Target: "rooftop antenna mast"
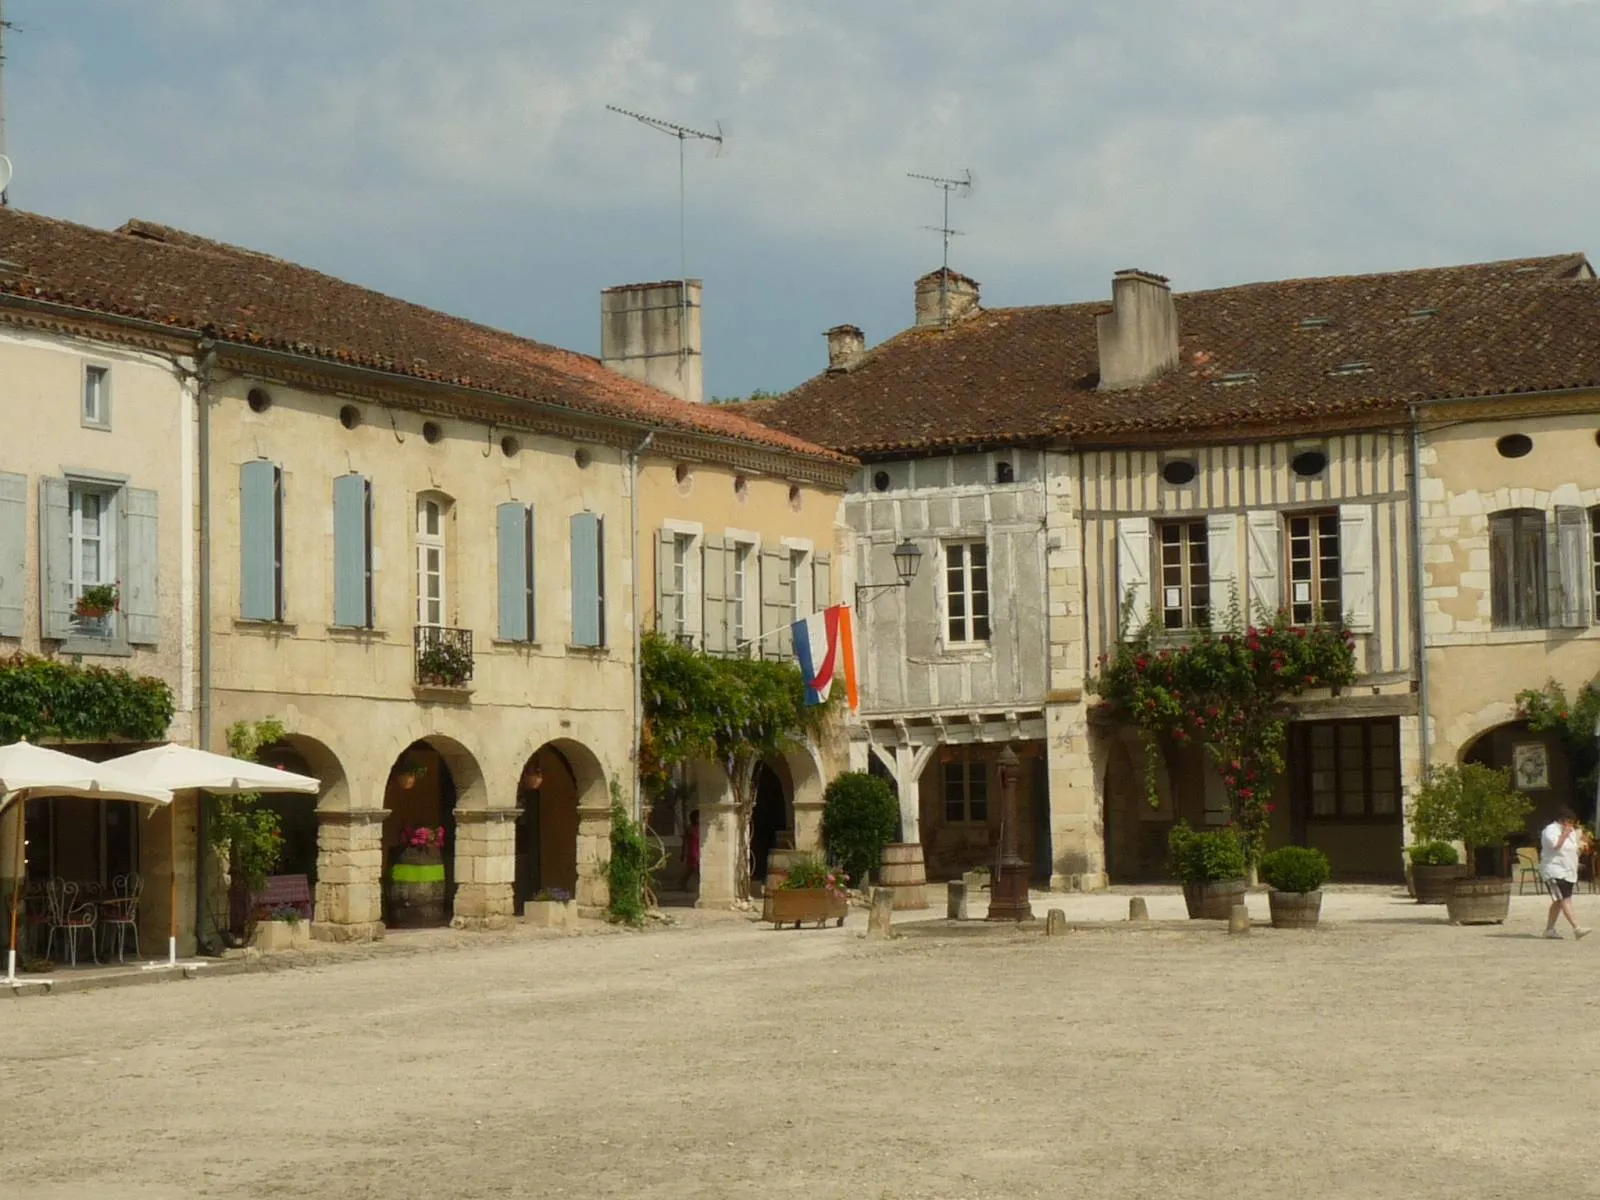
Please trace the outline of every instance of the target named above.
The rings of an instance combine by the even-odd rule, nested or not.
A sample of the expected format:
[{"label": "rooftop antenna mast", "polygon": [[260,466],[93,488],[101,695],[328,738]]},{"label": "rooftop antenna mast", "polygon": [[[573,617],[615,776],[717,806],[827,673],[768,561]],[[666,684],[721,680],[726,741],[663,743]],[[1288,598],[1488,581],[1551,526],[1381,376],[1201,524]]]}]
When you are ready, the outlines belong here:
[{"label": "rooftop antenna mast", "polygon": [[941,177],[908,172],[906,177],[932,183],[943,191],[943,223],[937,227],[923,227],[942,234],[943,240],[943,259],[940,282],[941,325],[947,329],[949,325],[949,305],[948,286],[950,241],[953,236],[961,236],[963,232],[950,227],[949,209],[952,192],[964,197],[971,196],[975,183],[971,170],[964,170],[960,178]]},{"label": "rooftop antenna mast", "polygon": [[12,174],[12,165],[7,155],[3,78],[5,61],[5,37],[7,32],[15,28],[14,23],[7,21],[4,14],[4,0],[0,0],[0,208],[10,204],[7,191]]}]

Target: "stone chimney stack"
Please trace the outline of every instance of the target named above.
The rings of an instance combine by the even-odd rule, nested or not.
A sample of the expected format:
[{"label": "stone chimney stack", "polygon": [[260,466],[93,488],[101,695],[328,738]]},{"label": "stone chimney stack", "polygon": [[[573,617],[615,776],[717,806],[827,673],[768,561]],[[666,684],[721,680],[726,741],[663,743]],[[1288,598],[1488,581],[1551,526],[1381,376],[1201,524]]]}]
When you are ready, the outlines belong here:
[{"label": "stone chimney stack", "polygon": [[693,279],[616,286],[602,291],[601,361],[605,367],[693,403],[703,402],[703,364],[701,342],[702,282]]},{"label": "stone chimney stack", "polygon": [[1179,361],[1179,327],[1167,278],[1137,269],[1117,271],[1113,280],[1112,311],[1096,316],[1100,382],[1100,390],[1116,390],[1140,386],[1176,367]]},{"label": "stone chimney stack", "polygon": [[842,324],[825,331],[828,347],[828,371],[833,372],[845,372],[864,354],[865,348],[864,332],[858,326]]},{"label": "stone chimney stack", "polygon": [[978,310],[980,290],[979,282],[958,273],[940,268],[920,278],[915,283],[915,327],[938,327],[944,322],[944,312],[947,307],[949,324],[953,325]]}]

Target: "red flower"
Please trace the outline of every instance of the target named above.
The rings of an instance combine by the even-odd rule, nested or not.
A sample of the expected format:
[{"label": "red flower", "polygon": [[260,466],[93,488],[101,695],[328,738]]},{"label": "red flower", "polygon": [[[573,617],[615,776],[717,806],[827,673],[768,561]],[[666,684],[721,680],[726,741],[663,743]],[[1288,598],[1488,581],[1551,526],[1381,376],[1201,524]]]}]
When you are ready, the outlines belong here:
[{"label": "red flower", "polygon": [[1269,815],[1275,811],[1275,805],[1271,803],[1267,803],[1265,806],[1265,810]]},{"label": "red flower", "polygon": [[1246,800],[1254,796],[1254,792],[1252,788],[1247,787],[1239,789],[1239,795]]}]

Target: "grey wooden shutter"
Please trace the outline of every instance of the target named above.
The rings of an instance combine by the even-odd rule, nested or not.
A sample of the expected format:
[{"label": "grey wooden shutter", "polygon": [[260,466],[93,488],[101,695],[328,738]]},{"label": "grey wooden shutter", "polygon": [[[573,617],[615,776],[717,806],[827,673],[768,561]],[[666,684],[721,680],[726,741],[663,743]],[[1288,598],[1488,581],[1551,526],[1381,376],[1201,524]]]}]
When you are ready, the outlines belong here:
[{"label": "grey wooden shutter", "polygon": [[1516,577],[1515,535],[1515,518],[1513,513],[1504,512],[1490,515],[1491,582],[1491,620],[1494,627],[1509,627],[1514,623],[1513,600]]},{"label": "grey wooden shutter", "polygon": [[592,513],[574,513],[570,520],[572,623],[572,645],[584,647],[597,647],[603,644],[602,584],[601,573],[601,533],[600,516]]},{"label": "grey wooden shutter", "polygon": [[281,619],[279,577],[280,555],[280,526],[278,518],[280,474],[275,464],[265,460],[254,460],[240,465],[240,531],[241,565],[240,617],[246,620],[276,620]]},{"label": "grey wooden shutter", "polygon": [[1547,534],[1545,513],[1537,510],[1524,510],[1517,519],[1516,548],[1517,586],[1521,596],[1518,616],[1523,628],[1538,628],[1546,626],[1548,619],[1547,588]]},{"label": "grey wooden shutter", "polygon": [[763,550],[760,556],[761,624],[758,636],[762,637],[755,647],[759,658],[788,658],[792,656],[792,644],[789,629],[793,616],[790,594],[792,563],[787,549]]},{"label": "grey wooden shutter", "polygon": [[1374,581],[1373,506],[1364,504],[1348,504],[1339,507],[1339,536],[1341,604],[1346,627],[1355,632],[1372,632],[1374,628]]},{"label": "grey wooden shutter", "polygon": [[1571,506],[1556,506],[1557,555],[1560,589],[1558,600],[1559,625],[1572,628],[1587,626],[1587,605],[1589,568],[1588,557],[1588,519],[1584,509]]},{"label": "grey wooden shutter", "polygon": [[811,559],[812,575],[813,603],[811,613],[821,611],[832,605],[831,556],[828,552],[814,552]]},{"label": "grey wooden shutter", "polygon": [[367,478],[358,474],[349,474],[333,479],[334,528],[334,626],[351,628],[368,627],[372,619],[370,597],[370,488]]},{"label": "grey wooden shutter", "polygon": [[1117,521],[1119,612],[1126,610],[1126,628],[1121,632],[1130,635],[1143,629],[1149,621],[1151,609],[1150,551],[1151,523],[1148,518],[1122,518]]},{"label": "grey wooden shutter", "polygon": [[513,501],[498,506],[496,515],[498,572],[498,638],[507,641],[532,641],[531,623],[530,511],[527,506]]},{"label": "grey wooden shutter", "polygon": [[1249,511],[1246,518],[1249,586],[1247,624],[1261,618],[1270,621],[1275,620],[1281,605],[1281,532],[1280,515],[1275,511]]},{"label": "grey wooden shutter", "polygon": [[69,486],[64,478],[42,478],[40,484],[41,635],[46,638],[64,639],[72,635],[73,601],[71,580],[70,507]]},{"label": "grey wooden shutter", "polygon": [[729,650],[729,590],[728,578],[731,570],[732,552],[730,545],[721,538],[707,535],[703,540],[702,549],[702,649],[709,655],[723,655]]},{"label": "grey wooden shutter", "polygon": [[671,636],[676,633],[676,619],[684,600],[677,588],[674,565],[677,535],[668,529],[658,531],[656,551],[656,591],[655,628]]},{"label": "grey wooden shutter", "polygon": [[1211,626],[1221,629],[1226,615],[1236,603],[1241,611],[1247,603],[1240,594],[1238,574],[1238,518],[1234,513],[1208,515],[1207,520],[1207,563],[1209,571],[1209,601]]},{"label": "grey wooden shutter", "polygon": [[0,636],[18,638],[23,636],[27,562],[27,477],[22,475],[0,472]]},{"label": "grey wooden shutter", "polygon": [[121,590],[123,615],[127,641],[132,644],[153,645],[159,641],[160,628],[158,582],[159,577],[158,492],[128,487],[122,492],[125,565],[124,585]]}]

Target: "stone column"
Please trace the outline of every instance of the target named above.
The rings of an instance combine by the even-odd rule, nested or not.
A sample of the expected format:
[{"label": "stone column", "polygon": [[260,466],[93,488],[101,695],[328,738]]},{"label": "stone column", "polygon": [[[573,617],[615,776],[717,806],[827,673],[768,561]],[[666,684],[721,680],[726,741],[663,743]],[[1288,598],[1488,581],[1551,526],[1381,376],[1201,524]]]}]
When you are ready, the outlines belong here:
[{"label": "stone column", "polygon": [[1046,705],[1047,747],[1052,863],[1050,883],[1051,891],[1091,891],[1106,888],[1104,829],[1100,801],[1095,786],[1093,765],[1090,753],[1086,706],[1080,702]]},{"label": "stone column", "polygon": [[822,841],[823,802],[819,799],[810,802],[796,800],[793,805],[794,821],[795,847],[797,851],[820,854],[823,850]]},{"label": "stone column", "polygon": [[[197,858],[198,811],[202,798],[192,790],[177,793],[171,805],[153,810],[140,828],[140,871],[143,881],[143,893],[139,908],[139,947],[147,953],[164,953],[171,927],[171,899],[173,887],[174,852],[176,848],[177,946],[179,956],[191,956],[197,952],[195,874]],[[177,832],[175,847],[173,839],[174,828]]]},{"label": "stone column", "polygon": [[354,941],[381,938],[385,932],[382,917],[383,822],[387,814],[385,809],[319,809],[318,858],[312,937],[324,941]]},{"label": "stone column", "polygon": [[577,869],[578,873],[575,900],[579,916],[599,918],[605,915],[609,907],[610,899],[606,867],[610,857],[611,818],[609,805],[597,807],[578,804]]},{"label": "stone column", "polygon": [[728,793],[729,803],[698,803],[701,821],[701,867],[697,907],[724,909],[734,907],[737,898],[738,832],[737,806],[731,802],[731,788]]},{"label": "stone column", "polygon": [[519,810],[515,808],[466,809],[458,807],[455,811],[454,877],[456,886],[451,921],[452,928],[474,930],[509,928],[514,921],[515,831]]}]

